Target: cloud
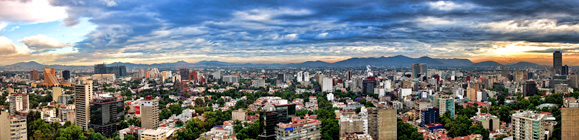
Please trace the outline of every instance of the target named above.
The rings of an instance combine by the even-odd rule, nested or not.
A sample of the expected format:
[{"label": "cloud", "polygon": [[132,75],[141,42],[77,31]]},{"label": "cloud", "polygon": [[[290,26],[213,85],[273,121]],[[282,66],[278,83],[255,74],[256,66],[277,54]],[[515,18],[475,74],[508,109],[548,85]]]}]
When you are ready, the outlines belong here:
[{"label": "cloud", "polygon": [[3,36],[0,36],[0,56],[2,56],[5,58],[10,56],[19,55],[25,55],[29,54],[30,51],[29,51],[28,47],[24,46],[18,46],[14,44],[11,40]]},{"label": "cloud", "polygon": [[32,49],[39,51],[42,51],[50,49],[62,48],[65,47],[73,45],[71,44],[63,43],[58,40],[54,38],[49,37],[44,35],[37,35],[33,36],[27,37],[19,41],[20,42],[24,43],[24,44]]},{"label": "cloud", "polygon": [[[515,1],[511,0],[501,1],[429,1],[425,0],[409,1],[400,0],[382,1],[365,0],[359,1],[338,0],[332,1],[298,1],[291,3],[283,3],[276,1],[231,0],[221,1],[153,1],[131,0],[118,1],[108,0],[80,1],[68,0],[51,0],[50,4],[54,7],[66,9],[67,15],[62,18],[67,26],[77,25],[80,18],[87,18],[98,27],[86,36],[85,40],[73,44],[79,53],[58,60],[89,64],[93,61],[113,61],[117,60],[141,62],[167,62],[173,60],[192,59],[201,60],[208,59],[228,61],[270,61],[277,56],[289,60],[304,60],[308,58],[324,58],[334,60],[340,58],[392,55],[427,55],[435,57],[487,57],[484,53],[493,53],[498,42],[514,42],[576,44],[579,37],[579,20],[577,8],[579,2],[571,0],[551,1]],[[58,42],[51,45],[30,45],[31,49],[47,49],[57,46],[63,47],[63,43]],[[537,53],[542,50],[529,50],[521,53]],[[568,48],[571,53],[579,48]]]},{"label": "cloud", "polygon": [[48,0],[33,0],[29,1],[7,0],[0,0],[0,21],[13,22],[30,22],[34,23],[54,21],[63,19],[67,17],[67,14],[64,7],[53,6],[49,4]]}]

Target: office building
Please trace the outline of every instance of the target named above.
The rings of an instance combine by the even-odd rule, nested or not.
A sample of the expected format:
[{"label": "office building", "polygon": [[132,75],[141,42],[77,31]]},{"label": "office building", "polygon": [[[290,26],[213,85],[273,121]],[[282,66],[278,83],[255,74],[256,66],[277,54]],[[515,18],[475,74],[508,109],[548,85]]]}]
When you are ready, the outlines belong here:
[{"label": "office building", "polygon": [[427,64],[421,63],[423,64],[419,64],[420,68],[420,74],[426,77],[430,76],[428,74],[428,68]]},{"label": "office building", "polygon": [[276,130],[276,140],[295,140],[299,139],[304,140],[314,140],[321,139],[321,124],[322,122],[318,120],[316,115],[312,115],[312,116],[307,115],[303,118],[305,119],[300,119],[300,117],[292,117],[292,121],[288,123],[281,123],[277,124]]},{"label": "office building", "polygon": [[[362,81],[362,93],[365,94],[374,93],[374,88],[375,88],[376,84],[376,80],[366,79]],[[379,94],[377,93],[375,93],[375,94]]]},{"label": "office building", "polygon": [[55,69],[53,68],[45,68],[44,71],[44,80],[45,86],[49,87],[54,86],[60,86],[60,83],[57,78],[55,74]]},{"label": "office building", "polygon": [[69,80],[71,78],[71,74],[69,70],[66,70],[62,71],[62,76],[64,80]]},{"label": "office building", "polygon": [[285,74],[281,73],[279,73],[278,75],[277,73],[276,81],[277,85],[281,85],[281,84],[285,83]]},{"label": "office building", "polygon": [[181,80],[188,80],[189,78],[188,79],[189,74],[189,70],[186,68],[181,68],[180,70],[179,68],[179,73]]},{"label": "office building", "polygon": [[158,104],[158,99],[153,98],[150,96],[148,96],[144,98],[146,99],[141,101],[141,108],[140,106],[141,112],[141,127],[147,129],[157,129],[157,128],[159,125],[159,111],[158,107],[159,103]]},{"label": "office building", "polygon": [[555,51],[553,54],[553,67],[555,74],[561,74],[562,70],[562,53],[559,51]]},{"label": "office building", "polygon": [[27,121],[25,116],[11,115],[7,112],[3,111],[0,111],[0,140],[26,140],[28,139],[27,134]]},{"label": "office building", "polygon": [[276,124],[283,123],[288,123],[292,120],[290,119],[295,116],[296,112],[296,105],[294,104],[284,104],[280,105],[266,104],[262,109],[259,116],[263,116],[265,124],[275,124],[273,125],[265,125],[263,129],[263,131],[259,136],[260,139],[271,140],[276,139]]},{"label": "office building", "polygon": [[555,85],[554,89],[554,93],[563,94],[568,94],[569,92],[569,86],[566,84],[558,84],[556,85]]},{"label": "office building", "polygon": [[568,75],[569,73],[569,66],[565,65],[563,67],[562,65],[561,74],[562,75]]},{"label": "office building", "polygon": [[544,122],[545,115],[543,114],[537,113],[530,111],[521,111],[511,115],[512,123],[511,122],[512,126],[513,135],[514,139],[519,140],[543,140],[545,139],[545,135]]},{"label": "office building", "polygon": [[561,109],[561,131],[562,137],[560,138],[564,140],[569,139],[575,139],[579,138],[579,100],[578,100],[573,97],[566,97],[564,100],[563,106]]},{"label": "office building", "polygon": [[126,68],[127,67],[122,65],[120,66],[112,66],[108,67],[104,64],[96,64],[94,67],[94,74],[115,74],[115,76],[120,77],[128,76],[127,75]]},{"label": "office building", "polygon": [[213,73],[213,78],[216,79],[221,79],[221,70],[218,70]]},{"label": "office building", "polygon": [[346,78],[348,81],[353,79],[351,79],[352,77],[352,71],[350,70],[348,70],[346,76]]},{"label": "office building", "polygon": [[89,127],[93,129],[96,132],[98,132],[107,137],[111,137],[113,133],[117,131],[119,122],[124,119],[124,106],[123,101],[114,97],[96,97],[90,104],[90,123]]},{"label": "office building", "polygon": [[572,73],[568,76],[568,83],[569,87],[575,88],[579,88],[579,76],[577,75],[578,74]]},{"label": "office building", "polygon": [[368,108],[368,133],[373,139],[380,140],[396,140],[397,138],[397,124],[396,109],[387,109],[371,107],[372,108]]},{"label": "office building", "polygon": [[198,73],[195,71],[191,71],[188,75],[188,80],[191,81],[197,81],[198,79]]},{"label": "office building", "polygon": [[332,78],[324,77],[322,80],[322,92],[329,92],[327,93],[333,92],[333,80]]},{"label": "office building", "polygon": [[63,92],[61,87],[52,87],[52,99],[53,99],[52,101],[56,103],[60,102],[59,101],[59,97],[64,94],[63,93]]},{"label": "office building", "polygon": [[412,64],[412,77],[417,78],[419,77],[420,71],[420,65],[418,64]]},{"label": "office building", "polygon": [[29,111],[29,96],[26,94],[12,94],[14,95],[9,95],[10,105],[9,109],[11,114],[13,115],[19,113],[17,112],[28,113]]},{"label": "office building", "polygon": [[523,86],[523,96],[529,96],[538,95],[538,89],[536,85],[535,81],[531,80],[527,81],[526,81]]},{"label": "office building", "polygon": [[90,106],[89,105],[90,87],[88,83],[81,83],[74,86],[75,96],[75,106],[76,112],[75,110],[76,120],[76,125],[80,126],[85,131],[89,130],[88,129],[89,113]]},{"label": "office building", "polygon": [[428,124],[436,123],[440,122],[440,116],[439,109],[435,107],[427,107],[427,108],[420,111],[420,118],[421,122],[420,125],[423,126],[427,125]]},{"label": "office building", "polygon": [[33,81],[38,81],[39,79],[39,74],[37,70],[32,70],[30,73],[30,79]]},{"label": "office building", "polygon": [[239,81],[239,76],[237,75],[227,75],[222,77],[224,82],[231,83],[238,83]]}]

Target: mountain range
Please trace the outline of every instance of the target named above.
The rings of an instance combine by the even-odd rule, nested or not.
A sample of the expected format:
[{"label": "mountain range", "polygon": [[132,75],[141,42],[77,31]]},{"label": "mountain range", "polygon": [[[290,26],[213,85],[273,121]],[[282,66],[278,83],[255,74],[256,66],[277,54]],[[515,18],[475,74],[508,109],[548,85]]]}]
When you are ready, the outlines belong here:
[{"label": "mountain range", "polygon": [[[191,63],[183,61],[178,61],[174,63],[137,64],[131,63],[118,62],[107,64],[109,66],[122,65],[126,66],[129,70],[133,69],[150,68],[154,67],[162,69],[164,68],[189,67],[363,67],[368,65],[380,67],[409,67],[414,63],[424,63],[431,67],[497,67],[502,66],[522,68],[527,67],[542,67],[542,65],[529,62],[521,62],[513,64],[508,64],[504,65],[493,61],[487,61],[475,63],[467,59],[459,59],[455,58],[449,59],[437,58],[433,58],[425,56],[417,58],[412,58],[398,54],[397,56],[383,57],[352,58],[332,63],[321,61],[308,61],[300,63],[278,64],[264,64],[242,63],[233,63],[217,61],[202,61],[195,63]],[[91,70],[94,66],[80,66],[58,65],[43,65],[33,61],[28,62],[22,62],[10,65],[0,66],[0,70],[13,71],[27,71],[31,69],[35,69],[40,70],[44,68],[53,68],[63,70],[63,69],[74,70]]]}]

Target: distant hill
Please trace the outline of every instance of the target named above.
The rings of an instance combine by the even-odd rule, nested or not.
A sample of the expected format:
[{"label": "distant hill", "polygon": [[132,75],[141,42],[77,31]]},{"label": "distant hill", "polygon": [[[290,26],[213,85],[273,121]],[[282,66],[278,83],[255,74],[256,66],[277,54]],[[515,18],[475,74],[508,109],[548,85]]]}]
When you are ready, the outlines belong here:
[{"label": "distant hill", "polygon": [[485,61],[483,62],[475,63],[471,66],[478,67],[492,67],[503,66],[502,64],[492,61]]},{"label": "distant hill", "polygon": [[[320,60],[314,61],[308,61],[300,63],[280,64],[264,64],[242,63],[233,63],[218,61],[202,61],[195,63],[190,63],[183,60],[172,63],[139,64],[120,62],[116,62],[106,65],[108,66],[125,65],[128,70],[139,69],[153,68],[153,67],[161,69],[173,69],[183,67],[364,67],[367,65],[382,67],[409,67],[414,63],[424,63],[431,67],[496,67],[500,66],[517,67],[541,67],[541,65],[528,62],[519,62],[519,63],[503,65],[493,61],[487,61],[475,63],[467,59],[461,59],[453,58],[449,59],[433,58],[426,56],[416,58],[412,58],[401,55],[395,55],[397,56],[383,57],[352,58],[332,63],[325,62]],[[34,69],[41,70],[44,68],[55,68],[59,70],[94,70],[93,66],[78,66],[56,65],[45,65],[32,61],[28,62],[22,62],[10,65],[0,66],[0,70],[15,71],[28,71]]]}]

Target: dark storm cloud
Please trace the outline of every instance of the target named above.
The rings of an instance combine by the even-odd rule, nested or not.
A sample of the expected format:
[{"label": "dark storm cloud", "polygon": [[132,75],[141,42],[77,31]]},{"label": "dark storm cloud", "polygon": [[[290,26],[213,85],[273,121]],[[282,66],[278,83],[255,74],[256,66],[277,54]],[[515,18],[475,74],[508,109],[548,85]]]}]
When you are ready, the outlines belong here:
[{"label": "dark storm cloud", "polygon": [[[558,27],[567,26],[579,27],[578,6],[578,2],[573,0],[527,1],[514,1],[510,0],[496,1],[433,1],[411,0],[377,1],[366,0],[360,1],[337,0],[333,1],[301,1],[291,2],[275,0],[271,1],[253,1],[169,0],[165,1],[143,0],[126,0],[122,1],[102,0],[81,1],[77,0],[53,0],[50,4],[68,7],[69,18],[65,19],[66,24],[72,26],[78,23],[78,18],[87,17],[99,27],[90,33],[85,40],[75,45],[83,53],[99,52],[104,53],[144,53],[143,58],[176,53],[183,55],[196,54],[216,54],[236,56],[314,55],[364,56],[366,54],[385,55],[391,54],[427,54],[438,51],[432,48],[446,48],[450,51],[476,51],[481,46],[446,46],[452,42],[513,41],[546,42],[579,43],[579,28],[559,31]],[[365,46],[380,46],[394,49],[386,51],[382,50],[346,49],[350,47],[363,47]],[[550,27],[539,26],[546,19],[554,24],[555,31]],[[509,30],[503,29],[503,25],[512,25],[525,31]],[[196,38],[202,41],[190,44],[182,43]],[[130,46],[143,46],[141,50],[131,48]],[[334,52],[309,51],[315,49]],[[190,52],[185,52],[181,50],[195,50]],[[168,41],[168,43],[157,43],[161,41]],[[459,57],[464,53],[455,53]]]}]

